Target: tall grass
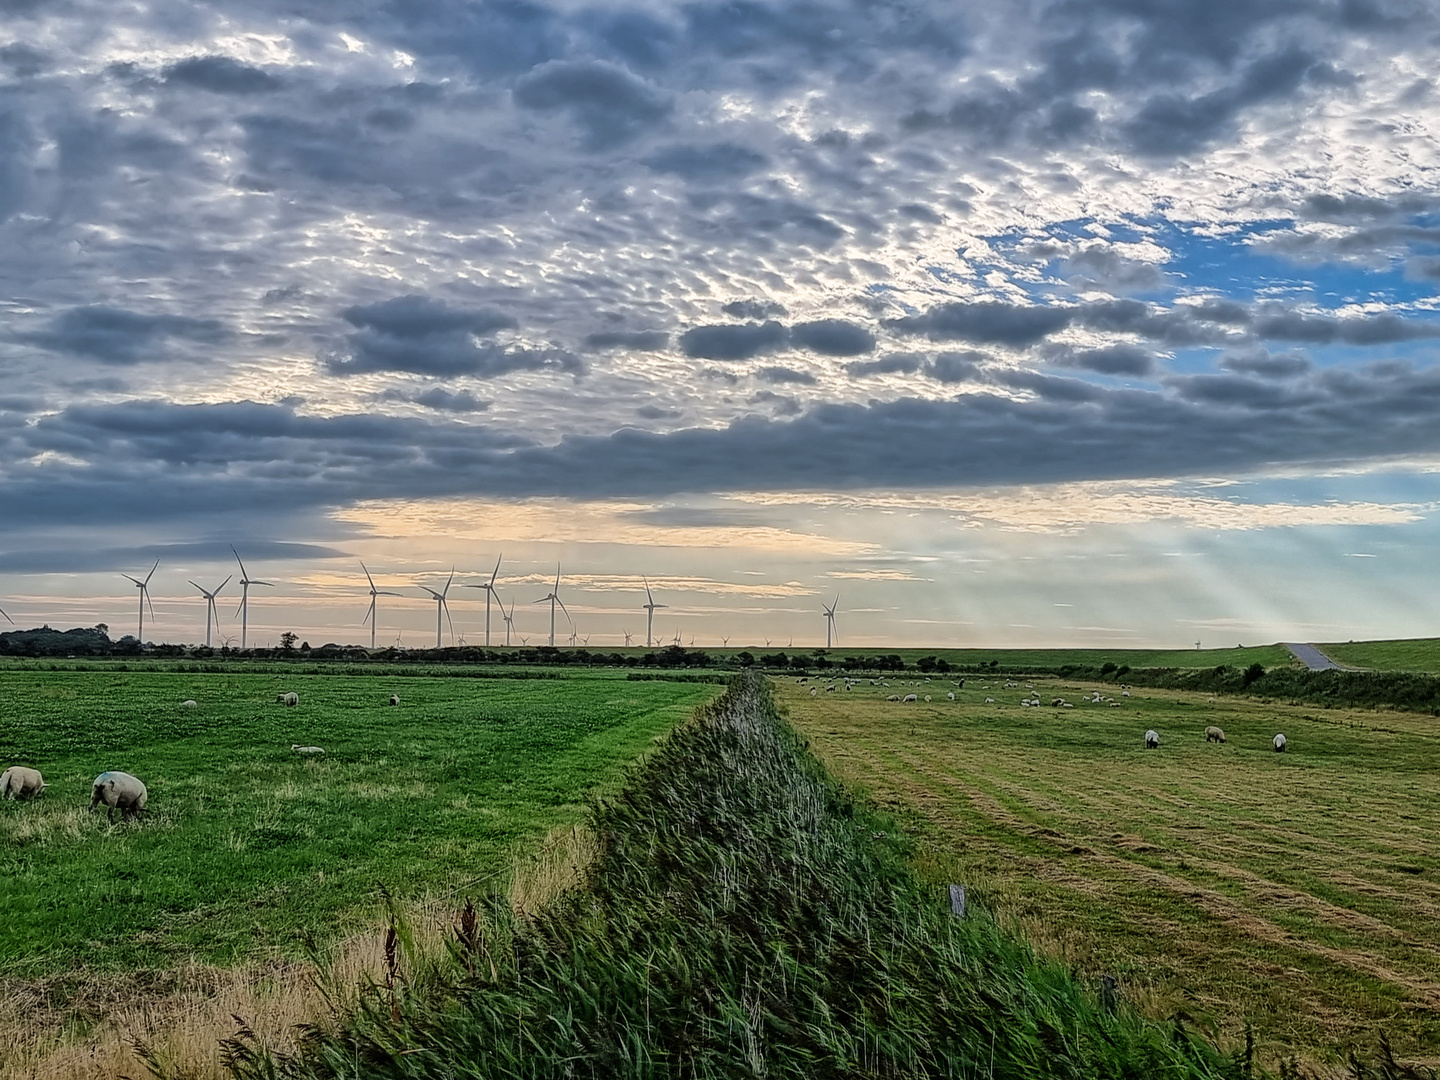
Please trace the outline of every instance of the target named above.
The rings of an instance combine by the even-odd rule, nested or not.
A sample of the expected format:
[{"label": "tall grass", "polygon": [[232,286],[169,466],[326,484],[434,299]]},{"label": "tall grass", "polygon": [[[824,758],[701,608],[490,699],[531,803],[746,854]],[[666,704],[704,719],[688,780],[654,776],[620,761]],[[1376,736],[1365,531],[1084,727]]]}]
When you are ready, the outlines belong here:
[{"label": "tall grass", "polygon": [[583,880],[531,914],[518,913],[503,895],[491,897],[458,918],[447,966],[407,965],[404,948],[394,948],[392,965],[340,1030],[311,1029],[299,1053],[279,1054],[245,1034],[226,1042],[227,1062],[238,1077],[806,1077],[1243,1077],[1253,1070],[1248,1057],[1225,1055],[1180,1027],[1152,1024],[1036,953],[980,911],[955,919],[942,893],[923,885],[908,867],[906,844],[848,798],[778,715],[763,678],[746,673],[651,756],[618,794],[593,807],[590,828],[598,851]]}]

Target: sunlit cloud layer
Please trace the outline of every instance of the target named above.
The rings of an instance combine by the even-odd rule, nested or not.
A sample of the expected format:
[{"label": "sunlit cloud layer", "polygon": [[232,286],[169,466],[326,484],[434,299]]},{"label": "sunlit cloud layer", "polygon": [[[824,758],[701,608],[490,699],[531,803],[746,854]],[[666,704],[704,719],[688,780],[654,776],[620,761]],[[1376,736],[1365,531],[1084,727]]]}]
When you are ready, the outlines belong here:
[{"label": "sunlit cloud layer", "polygon": [[[411,4],[22,1],[0,5],[0,602],[31,617],[92,618],[108,610],[99,576],[161,560],[167,572],[222,573],[233,541],[312,597],[276,595],[277,625],[325,609],[317,596],[366,558],[394,585],[513,557],[516,589],[558,561],[598,596],[646,577],[676,591],[730,600],[739,626],[789,615],[741,605],[854,588],[872,639],[934,627],[1009,627],[1038,641],[1133,632],[1140,639],[1236,619],[1259,635],[1427,625],[1425,611],[1386,607],[1414,593],[1409,547],[1429,535],[1440,446],[1440,92],[1433,74],[1440,10],[1419,0],[1004,1],[962,7],[928,0],[708,3],[433,0]],[[1105,601],[1114,613],[1071,622],[1001,614],[1037,582],[1034,560],[1203,548],[1224,534],[1226,569],[1146,571],[1151,600]],[[1351,611],[1326,622],[1299,588],[1272,588],[1274,567],[1369,576]],[[985,566],[992,607],[968,601]],[[902,612],[908,598],[949,612]]]}]

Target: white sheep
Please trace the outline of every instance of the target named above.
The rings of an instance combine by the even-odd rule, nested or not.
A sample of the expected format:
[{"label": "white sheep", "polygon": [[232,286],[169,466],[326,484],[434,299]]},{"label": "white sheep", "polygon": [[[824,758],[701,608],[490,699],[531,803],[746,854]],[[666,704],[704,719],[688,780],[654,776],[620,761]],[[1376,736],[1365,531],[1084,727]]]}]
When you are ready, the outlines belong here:
[{"label": "white sheep", "polygon": [[94,780],[90,811],[103,802],[107,807],[107,818],[112,824],[115,808],[122,811],[122,821],[127,817],[135,817],[145,811],[148,795],[145,785],[133,775],[119,771],[105,771]]},{"label": "white sheep", "polygon": [[1213,725],[1207,727],[1205,731],[1205,739],[1207,743],[1212,742],[1225,743],[1226,739],[1222,729]]},{"label": "white sheep", "polygon": [[198,707],[198,705],[196,701],[191,698],[181,702],[181,708],[186,709],[194,709]]},{"label": "white sheep", "polygon": [[1147,749],[1155,749],[1159,747],[1160,743],[1160,736],[1155,730],[1151,729],[1145,732],[1145,745]]},{"label": "white sheep", "polygon": [[948,701],[953,702],[956,700],[955,693],[951,691],[947,693],[947,697]]},{"label": "white sheep", "polygon": [[287,706],[297,706],[299,702],[298,694],[293,691],[277,695],[277,703],[281,703]]},{"label": "white sheep", "polygon": [[902,700],[903,703],[914,703],[918,702],[918,696],[913,693],[904,696]]},{"label": "white sheep", "polygon": [[317,746],[292,744],[290,748],[294,752],[304,755],[322,755],[326,752],[321,748]]},{"label": "white sheep", "polygon": [[813,697],[817,696],[818,692],[818,687],[811,687],[810,691],[810,695]]},{"label": "white sheep", "polygon": [[927,703],[931,702],[931,695],[926,694],[924,699]]},{"label": "white sheep", "polygon": [[0,797],[18,800],[36,798],[49,786],[44,782],[42,774],[36,769],[20,766],[14,766],[5,770],[0,776]]},{"label": "white sheep", "polygon": [[887,701],[894,702],[899,702],[900,700],[899,695],[892,694],[887,697]]},{"label": "white sheep", "polygon": [[397,706],[401,703],[398,694],[391,694],[389,702],[390,706]]},{"label": "white sheep", "polygon": [[1277,733],[1272,741],[1272,745],[1275,752],[1282,753],[1286,751],[1287,745],[1287,741],[1286,736],[1282,733]]}]

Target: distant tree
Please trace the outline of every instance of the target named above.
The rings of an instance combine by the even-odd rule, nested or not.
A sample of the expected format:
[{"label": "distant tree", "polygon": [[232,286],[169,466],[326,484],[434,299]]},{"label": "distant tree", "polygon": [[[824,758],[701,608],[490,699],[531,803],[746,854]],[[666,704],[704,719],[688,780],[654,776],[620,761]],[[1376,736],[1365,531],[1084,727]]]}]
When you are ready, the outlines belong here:
[{"label": "distant tree", "polygon": [[286,631],[280,636],[280,647],[284,652],[289,653],[294,651],[298,637],[294,632]]},{"label": "distant tree", "polygon": [[756,662],[755,658],[749,651],[742,651],[735,655],[735,659],[741,667],[752,667]]},{"label": "distant tree", "polygon": [[1254,662],[1243,672],[1243,686],[1247,688],[1256,681],[1265,675],[1265,667],[1259,662]]},{"label": "distant tree", "polygon": [[1102,677],[1107,676],[1117,671],[1117,665],[1112,662],[1107,662],[1101,667],[1100,672]]},{"label": "distant tree", "polygon": [[929,673],[935,671],[938,663],[936,656],[925,656],[916,661],[916,669],[922,673]]}]

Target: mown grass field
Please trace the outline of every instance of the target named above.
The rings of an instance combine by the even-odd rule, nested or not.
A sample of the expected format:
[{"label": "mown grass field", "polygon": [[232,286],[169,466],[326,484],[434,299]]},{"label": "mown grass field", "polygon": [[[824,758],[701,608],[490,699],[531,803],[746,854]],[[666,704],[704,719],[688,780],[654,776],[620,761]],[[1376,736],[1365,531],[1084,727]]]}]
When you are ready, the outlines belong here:
[{"label": "mown grass field", "polygon": [[[618,778],[623,767],[719,687],[661,682],[629,682],[613,671],[537,680],[297,676],[241,673],[232,674],[0,671],[0,763],[38,766],[51,786],[38,802],[0,804],[0,980],[39,980],[75,971],[137,973],[200,960],[223,965],[253,956],[298,955],[308,939],[323,942],[347,931],[347,913],[374,909],[382,886],[401,900],[444,892],[507,869],[515,855],[578,818],[587,791]],[[132,772],[149,786],[149,812],[139,823],[107,823],[104,813],[87,814],[92,779],[107,768]],[[321,745],[325,755],[305,758],[290,751],[291,743]],[[298,708],[275,703],[280,690],[298,691]]]},{"label": "mown grass field", "polygon": [[[1151,667],[1203,668],[1224,665],[1244,668],[1258,661],[1267,667],[1296,664],[1295,658],[1280,644],[1244,647],[1203,649],[1030,649],[876,648],[850,648],[840,644],[828,651],[829,660],[837,664],[848,656],[867,657],[899,655],[909,666],[924,657],[934,656],[961,670],[973,670],[997,662],[1003,670],[1022,671],[1054,669],[1068,665],[1099,668],[1108,662],[1134,668]],[[756,655],[784,652],[788,656],[810,656],[816,651],[813,645],[786,647],[779,645],[765,647],[750,645],[742,648]],[[741,648],[705,649],[712,656],[729,658],[740,652]]]},{"label": "mown grass field", "polygon": [[[1125,700],[1114,685],[1096,687],[1122,705],[1079,705],[1078,683],[969,679],[953,705],[943,698],[953,682],[911,678],[816,694],[788,679],[778,683],[792,720],[835,774],[899,815],[921,840],[920,869],[934,881],[966,883],[981,902],[1019,925],[1037,944],[1091,976],[1114,973],[1125,997],[1155,1016],[1181,1015],[1235,1043],[1250,1024],[1265,1058],[1336,1061],[1348,1045],[1371,1049],[1384,1029],[1401,1057],[1437,1063],[1440,1051],[1440,720],[1397,712],[1348,711],[1141,689]],[[931,693],[930,704],[888,703],[887,694]],[[1017,703],[1029,682],[1046,705],[1027,709]],[[1143,750],[1142,733],[1152,726],[1163,736],[1159,751]],[[1269,741],[1278,730],[1290,737],[1290,753],[1274,754]],[[1205,744],[1204,727],[1223,726],[1227,744]],[[1070,709],[1048,707],[1054,695],[1078,703]]]},{"label": "mown grass field", "polygon": [[1395,640],[1322,644],[1317,647],[1338,663],[1346,666],[1383,671],[1411,671],[1431,673],[1440,672],[1440,639],[1403,639]]}]

